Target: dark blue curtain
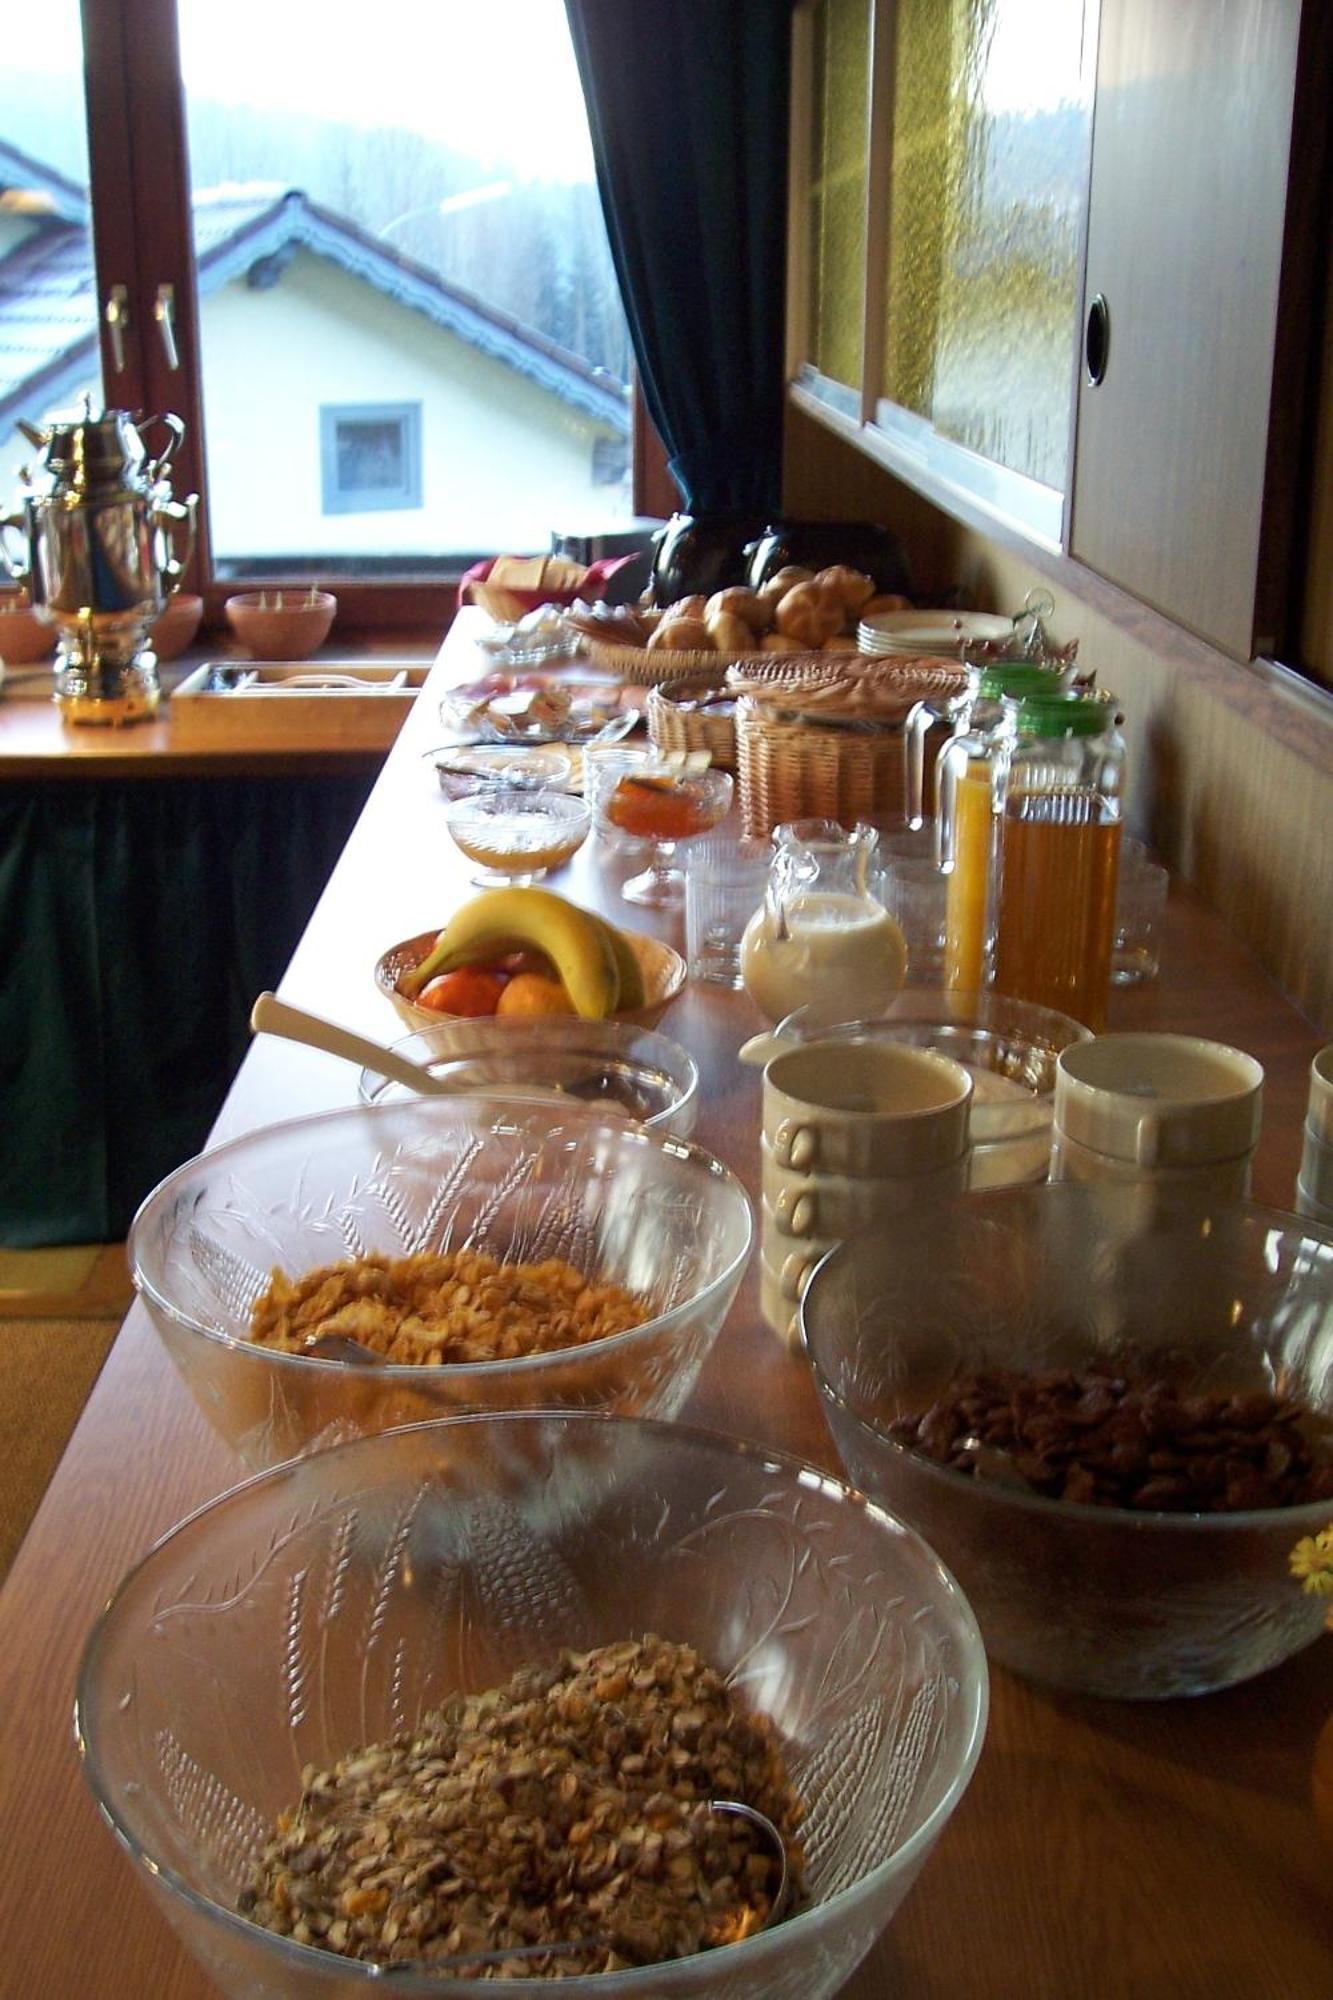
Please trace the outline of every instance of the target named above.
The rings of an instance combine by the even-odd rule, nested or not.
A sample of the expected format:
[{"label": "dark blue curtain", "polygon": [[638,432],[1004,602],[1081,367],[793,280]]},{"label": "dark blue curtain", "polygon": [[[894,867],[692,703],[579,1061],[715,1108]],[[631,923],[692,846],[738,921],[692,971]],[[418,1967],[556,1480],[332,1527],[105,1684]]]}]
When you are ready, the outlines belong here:
[{"label": "dark blue curtain", "polygon": [[601,198],[647,407],[664,441],[688,513],[775,512],[780,508],[791,0],[565,0],[588,109]]},{"label": "dark blue curtain", "polygon": [[370,776],[69,781],[0,787],[0,1241],[10,1248],[120,1240],[139,1202],[161,1177],[201,1148],[249,1041],[248,1016],[257,992],[277,984],[370,790]]}]

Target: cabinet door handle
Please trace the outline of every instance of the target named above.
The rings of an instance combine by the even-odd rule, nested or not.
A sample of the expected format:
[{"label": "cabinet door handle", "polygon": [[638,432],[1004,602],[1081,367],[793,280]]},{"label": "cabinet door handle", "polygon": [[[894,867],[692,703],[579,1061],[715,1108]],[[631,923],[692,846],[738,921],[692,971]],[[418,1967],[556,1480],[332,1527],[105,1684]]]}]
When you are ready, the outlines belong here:
[{"label": "cabinet door handle", "polygon": [[179,357],[175,332],[175,305],[174,286],[170,284],[160,284],[157,289],[153,311],[158,327],[167,367],[172,373],[179,369]]},{"label": "cabinet door handle", "polygon": [[109,333],[114,373],[120,374],[124,372],[126,364],[125,345],[125,334],[129,324],[129,289],[121,283],[111,287],[103,307],[103,318]]},{"label": "cabinet door handle", "polygon": [[1110,332],[1110,316],[1107,302],[1102,294],[1098,293],[1092,299],[1088,312],[1085,336],[1085,357],[1086,379],[1088,386],[1096,387],[1104,380],[1109,356]]}]

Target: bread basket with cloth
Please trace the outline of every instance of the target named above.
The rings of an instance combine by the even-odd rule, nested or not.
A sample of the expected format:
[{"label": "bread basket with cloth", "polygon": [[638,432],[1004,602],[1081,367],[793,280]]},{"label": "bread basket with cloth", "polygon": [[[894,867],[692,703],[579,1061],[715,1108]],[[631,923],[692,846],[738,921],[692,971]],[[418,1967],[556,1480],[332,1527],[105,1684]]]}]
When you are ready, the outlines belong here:
[{"label": "bread basket with cloth", "polygon": [[880,826],[905,825],[907,801],[906,719],[918,701],[942,704],[966,686],[966,671],[959,662],[940,658],[883,661],[817,656],[732,666],[726,680],[736,698],[736,756],[743,829],[747,835],[764,838],[779,824],[806,817],[835,819],[847,827],[864,820]]}]

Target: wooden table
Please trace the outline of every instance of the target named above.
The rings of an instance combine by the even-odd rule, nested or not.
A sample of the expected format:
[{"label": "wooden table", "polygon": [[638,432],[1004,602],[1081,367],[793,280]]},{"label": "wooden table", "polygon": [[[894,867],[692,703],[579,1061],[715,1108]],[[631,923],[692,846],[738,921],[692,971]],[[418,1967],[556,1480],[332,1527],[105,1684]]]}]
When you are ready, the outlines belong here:
[{"label": "wooden table", "polygon": [[[1297,1660],[1245,1687],[1196,1701],[1140,1706],[1090,1701],[1029,1686],[994,1668],[990,1730],[975,1779],[894,1925],[846,1989],[847,2000],[986,2000],[1312,2000],[1333,1990],[1333,1856],[1321,1846],[1308,1794],[1314,1736],[1333,1706],[1333,1641],[1321,1640]],[[88,1625],[126,1568],[185,1514],[238,1479],[243,1468],[205,1426],[138,1308],[131,1311],[0,1597],[0,1704],[5,1740],[0,1818],[7,1882],[0,1915],[0,1993],[30,2000],[198,2000],[211,1989],[176,1944],[95,1813],[79,1771],[69,1726],[75,1668]],[[406,725],[289,969],[284,996],[388,1040],[397,1023],[369,971],[383,946],[438,923],[465,893],[465,875],[448,843],[434,772],[420,759],[438,735],[429,687]],[[1283,1206],[1292,1198],[1308,1063],[1319,1040],[1193,895],[1173,889],[1161,981],[1116,995],[1113,1025],[1195,1030],[1250,1049],[1267,1068],[1265,1127],[1255,1166],[1255,1194]],[[769,1442],[838,1469],[805,1368],[762,1325],[752,1269],[687,1412],[687,1418]],[[665,1027],[693,1050],[704,1074],[698,1138],[757,1186],[759,1078],[733,1056],[758,1019],[744,996],[694,986],[673,1006]],[[355,1073],[334,1059],[263,1038],[252,1046],[216,1129],[219,1138],[289,1114],[350,1102]],[[600,850],[582,853],[557,886],[618,916],[615,861]],[[469,670],[468,620],[462,621],[437,674]]]}]

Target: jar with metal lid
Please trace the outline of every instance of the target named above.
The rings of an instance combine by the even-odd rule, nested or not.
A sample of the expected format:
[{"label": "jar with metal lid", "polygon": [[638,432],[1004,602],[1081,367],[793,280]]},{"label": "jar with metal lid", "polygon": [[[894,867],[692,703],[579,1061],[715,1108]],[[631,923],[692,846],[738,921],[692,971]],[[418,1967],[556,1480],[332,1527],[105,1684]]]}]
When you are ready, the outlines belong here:
[{"label": "jar with metal lid", "polygon": [[1004,715],[1004,698],[1064,690],[1064,677],[1036,662],[998,661],[971,672],[965,721],[941,750],[936,767],[937,820],[936,847],[938,864],[947,877],[944,935],[943,984],[948,989],[971,992],[980,990],[985,980],[986,927],[992,844],[991,753]]},{"label": "jar with metal lid", "polygon": [[1125,752],[1114,701],[1104,694],[1046,693],[1003,697],[1004,714],[993,744],[990,761],[992,833],[986,955],[987,983],[998,992],[1066,1013],[1100,1034],[1105,1028],[1110,982],[1120,841]]}]

